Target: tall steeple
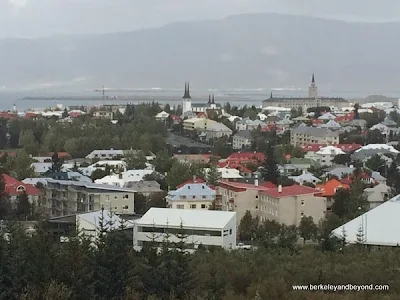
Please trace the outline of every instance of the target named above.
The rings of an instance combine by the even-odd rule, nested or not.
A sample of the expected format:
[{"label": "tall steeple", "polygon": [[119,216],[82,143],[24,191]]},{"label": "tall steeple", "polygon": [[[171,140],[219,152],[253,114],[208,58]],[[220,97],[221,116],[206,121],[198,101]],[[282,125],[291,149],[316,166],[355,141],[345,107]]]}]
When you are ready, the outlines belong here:
[{"label": "tall steeple", "polygon": [[313,72],[312,76],[311,85],[310,83],[309,92],[309,98],[314,99],[318,98],[318,91],[315,81],[315,76]]},{"label": "tall steeple", "polygon": [[208,104],[211,104],[211,94],[209,94],[209,97]]},{"label": "tall steeple", "polygon": [[310,82],[315,83],[315,77],[313,72],[312,77],[312,81]]},{"label": "tall steeple", "polygon": [[189,82],[185,82],[185,89],[184,96],[181,98],[186,99],[191,99],[190,92]]},{"label": "tall steeple", "polygon": [[212,98],[211,104],[215,104],[215,98],[213,93]]},{"label": "tall steeple", "polygon": [[274,98],[273,97],[273,94],[271,90],[270,99]]}]

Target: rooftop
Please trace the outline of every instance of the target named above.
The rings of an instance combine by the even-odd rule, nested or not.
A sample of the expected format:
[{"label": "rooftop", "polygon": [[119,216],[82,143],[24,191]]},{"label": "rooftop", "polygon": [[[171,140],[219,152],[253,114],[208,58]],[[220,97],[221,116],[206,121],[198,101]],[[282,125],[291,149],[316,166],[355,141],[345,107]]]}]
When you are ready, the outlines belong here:
[{"label": "rooftop", "polygon": [[146,212],[143,217],[135,221],[136,225],[162,226],[179,227],[181,226],[194,228],[217,229],[223,229],[229,221],[236,217],[236,213],[234,212],[203,210],[189,210],[179,209],[157,208],[152,207]]},{"label": "rooftop", "polygon": [[300,126],[302,127],[299,127],[292,129],[293,132],[299,134],[303,134],[311,136],[322,137],[338,137],[339,135],[339,133],[338,132],[334,132],[326,128],[319,128],[304,126]]},{"label": "rooftop", "polygon": [[282,187],[282,191],[280,193],[278,189],[279,188],[268,189],[264,191],[261,192],[262,194],[267,195],[274,198],[280,198],[296,196],[301,195],[312,194],[314,195],[320,193],[320,191],[314,188],[309,187],[307,186],[297,185],[294,185],[290,186]]}]

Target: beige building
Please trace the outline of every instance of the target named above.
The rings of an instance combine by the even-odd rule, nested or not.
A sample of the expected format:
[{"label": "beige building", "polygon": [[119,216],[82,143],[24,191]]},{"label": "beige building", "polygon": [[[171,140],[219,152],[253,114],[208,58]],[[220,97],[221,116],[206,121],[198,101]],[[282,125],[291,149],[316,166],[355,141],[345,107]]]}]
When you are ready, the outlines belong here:
[{"label": "beige building", "polygon": [[342,98],[328,97],[320,97],[318,94],[318,89],[316,85],[315,79],[313,74],[311,83],[309,87],[309,93],[308,97],[295,97],[291,98],[281,97],[273,97],[272,92],[269,99],[264,100],[262,104],[264,108],[269,106],[276,107],[290,108],[290,109],[302,107],[304,110],[311,107],[324,106],[334,106],[340,108],[349,106],[348,101]]},{"label": "beige building", "polygon": [[47,183],[44,187],[45,191],[41,198],[41,205],[47,212],[50,217],[54,217],[100,210],[102,207],[118,214],[134,214],[134,195],[135,191],[132,189],[107,185],[73,181],[46,179]]},{"label": "beige building", "polygon": [[193,117],[195,118],[190,118],[183,121],[183,129],[186,130],[190,131],[193,130],[198,130],[202,131],[208,129],[206,128],[212,124],[216,123],[218,122],[205,118]]},{"label": "beige building", "polygon": [[339,144],[339,133],[326,128],[320,128],[304,126],[300,126],[295,128],[290,131],[290,143],[294,146],[305,146],[311,144],[317,144],[332,145]]},{"label": "beige building", "polygon": [[221,210],[230,211],[235,211],[237,214],[237,219],[238,225],[248,209],[253,216],[257,216],[262,220],[274,220],[287,225],[299,225],[300,221],[303,216],[311,216],[316,223],[325,216],[326,208],[326,198],[317,196],[320,192],[313,188],[297,185],[286,187],[274,187],[270,185],[255,185],[233,182],[221,182],[217,188],[216,204]]},{"label": "beige building", "polygon": [[233,142],[232,146],[234,150],[240,150],[247,147],[251,146],[252,139],[251,132],[248,130],[240,130],[242,131],[238,131],[233,137]]},{"label": "beige building", "polygon": [[93,117],[100,118],[113,119],[113,112],[111,111],[96,111],[93,113]]},{"label": "beige building", "polygon": [[320,192],[314,188],[298,185],[285,187],[279,186],[275,188],[260,192],[259,203],[260,216],[261,220],[275,220],[286,225],[299,225],[303,216],[311,216],[316,224],[317,222],[325,217],[326,209],[326,198],[317,196]]}]

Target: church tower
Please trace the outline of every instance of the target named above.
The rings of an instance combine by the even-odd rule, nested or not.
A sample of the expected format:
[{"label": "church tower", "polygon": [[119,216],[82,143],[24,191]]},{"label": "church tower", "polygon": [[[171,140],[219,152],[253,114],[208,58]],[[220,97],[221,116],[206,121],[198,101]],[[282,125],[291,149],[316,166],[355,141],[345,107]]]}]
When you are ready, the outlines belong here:
[{"label": "church tower", "polygon": [[183,115],[187,112],[192,110],[191,103],[190,89],[189,82],[185,82],[185,87],[184,96],[181,98],[183,99],[182,104],[182,115]]},{"label": "church tower", "polygon": [[313,72],[310,88],[309,86],[309,98],[313,99],[318,98],[318,91],[315,81],[315,77]]}]

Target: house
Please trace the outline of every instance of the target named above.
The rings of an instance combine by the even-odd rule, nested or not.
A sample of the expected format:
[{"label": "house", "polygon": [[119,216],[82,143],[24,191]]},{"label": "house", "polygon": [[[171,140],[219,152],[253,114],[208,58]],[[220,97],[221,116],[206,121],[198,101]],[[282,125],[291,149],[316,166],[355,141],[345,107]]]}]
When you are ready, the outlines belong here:
[{"label": "house", "polygon": [[85,157],[88,159],[111,159],[120,158],[124,157],[124,151],[122,150],[118,150],[110,149],[108,150],[94,150],[89,154]]},{"label": "house", "polygon": [[393,146],[386,144],[369,144],[360,148],[353,153],[351,157],[352,160],[355,161],[357,160],[362,161],[367,158],[369,158],[377,154],[391,154],[397,156],[400,152],[393,147]]},{"label": "house", "polygon": [[172,125],[177,125],[181,123],[182,122],[182,118],[180,116],[174,115],[173,116],[172,114],[168,116],[170,117],[172,121]]},{"label": "house", "polygon": [[134,225],[133,221],[125,220],[111,211],[105,209],[97,211],[50,218],[47,222],[47,229],[49,233],[56,241],[66,242],[70,239],[68,237],[76,231],[78,231],[80,236],[88,238],[93,242],[96,241],[100,232],[100,227],[108,233],[108,232],[120,230],[129,231],[133,240],[133,229]]},{"label": "house", "polygon": [[246,130],[240,130],[242,131],[238,131],[233,137],[233,142],[232,146],[234,150],[238,150],[251,146],[252,139],[251,132],[252,131]]},{"label": "house", "polygon": [[[220,180],[223,181],[237,181],[244,178],[241,174],[240,176],[240,171],[239,169],[231,168],[217,168],[217,170],[220,176]],[[209,168],[205,168],[204,171],[206,175],[207,175],[210,169]]]},{"label": "house", "polygon": [[101,184],[117,186],[122,188],[127,186],[130,182],[136,182],[143,181],[145,176],[148,175],[153,174],[153,170],[129,170],[118,174],[108,175],[100,179],[95,180],[96,185],[97,184]]},{"label": "house", "polygon": [[280,185],[278,187],[260,191],[258,209],[261,220],[273,220],[286,225],[293,225],[298,226],[304,216],[311,216],[316,223],[325,217],[326,209],[326,198],[319,196],[320,192],[316,189],[305,186],[295,185],[284,187]]},{"label": "house", "polygon": [[359,244],[361,239],[362,244],[372,246],[385,246],[398,247],[400,244],[400,237],[398,233],[400,230],[400,221],[399,217],[400,211],[400,195],[397,195],[384,203],[337,228],[332,231],[332,235],[342,240],[344,232],[346,236],[346,242],[350,244]]},{"label": "house", "polygon": [[145,196],[149,196],[153,194],[163,193],[163,191],[160,187],[160,184],[156,181],[141,181],[137,182],[128,182],[125,188],[129,188],[134,190],[138,193],[142,194]]},{"label": "house", "polygon": [[385,184],[379,184],[373,187],[364,189],[364,194],[367,198],[369,204],[369,208],[372,209],[376,207],[389,199],[390,191],[391,193],[391,188],[389,187]]},{"label": "house", "polygon": [[304,173],[298,176],[289,176],[289,178],[293,180],[299,184],[302,185],[305,183],[310,183],[315,185],[321,182],[321,180],[313,175],[313,174],[305,172],[302,172]]},{"label": "house", "polygon": [[230,163],[249,164],[259,165],[262,164],[265,160],[265,154],[260,152],[235,152],[237,153],[232,153],[229,157],[224,160],[220,160],[220,163]]},{"label": "house", "polygon": [[344,189],[349,190],[350,186],[341,182],[336,179],[332,179],[321,185],[317,185],[316,189],[320,191],[322,197],[326,197],[327,203],[326,201],[327,211],[331,211],[331,210],[334,200],[333,198],[338,190],[340,189]]},{"label": "house", "polygon": [[326,123],[321,125],[320,127],[323,128],[327,128],[333,130],[337,130],[341,129],[341,125],[335,121],[333,120],[331,120]]},{"label": "house", "polygon": [[52,167],[53,164],[50,162],[40,163],[42,162],[35,162],[31,164],[31,168],[33,168],[34,172],[37,174],[41,175],[46,173],[49,172]]},{"label": "house", "polygon": [[53,173],[49,172],[45,175],[48,176],[50,178],[58,180],[70,180],[83,182],[92,183],[92,180],[88,177],[78,172],[69,171],[67,172],[57,172]]},{"label": "house", "polygon": [[215,190],[208,186],[203,180],[199,182],[188,182],[183,185],[178,187],[177,190],[171,191],[168,194],[166,198],[168,208],[177,209],[209,209],[212,205],[215,200],[216,193]]},{"label": "house", "polygon": [[326,128],[319,128],[304,126],[300,126],[296,128],[290,130],[290,143],[294,146],[304,146],[310,144],[339,144],[339,133]]},{"label": "house", "polygon": [[307,172],[308,169],[312,167],[319,168],[320,164],[316,161],[311,159],[305,158],[304,159],[300,158],[292,158],[287,162],[289,163],[282,165],[284,166],[278,166],[278,169],[281,174],[286,176],[289,175],[300,172],[300,173]]},{"label": "house", "polygon": [[204,129],[204,131],[206,135],[206,139],[208,140],[217,139],[226,136],[226,137],[230,137],[232,134],[232,130],[222,123],[216,122],[208,125],[207,128]]},{"label": "house", "polygon": [[169,115],[167,112],[163,111],[159,113],[155,116],[156,120],[163,122],[164,122],[168,119]]},{"label": "house", "polygon": [[33,203],[37,204],[41,191],[37,188],[34,185],[22,182],[6,174],[2,174],[3,179],[5,186],[5,191],[10,198],[10,199],[13,204],[17,200],[18,196],[24,193],[28,196],[28,199],[31,204]]},{"label": "house", "polygon": [[149,209],[143,217],[135,221],[134,234],[133,233],[134,245],[134,249],[138,250],[147,245],[152,246],[157,245],[160,249],[167,238],[171,248],[177,247],[173,245],[181,241],[176,235],[184,235],[185,249],[190,252],[194,252],[201,245],[205,247],[220,247],[229,250],[236,248],[236,212],[219,211],[190,209],[191,210],[180,209],[158,208],[153,208]]},{"label": "house", "polygon": [[[346,124],[348,126],[352,126],[361,128],[361,130],[363,130],[367,128],[367,121],[363,119],[355,119],[351,121]],[[360,111],[359,112],[360,114]]]},{"label": "house", "polygon": [[48,215],[52,217],[57,216],[63,216],[73,214],[100,210],[103,207],[111,210],[116,213],[123,214],[134,214],[134,195],[135,191],[131,189],[118,187],[110,185],[73,181],[46,179],[47,183],[44,187],[45,191],[41,201],[43,208],[46,209]]},{"label": "house", "polygon": [[114,115],[115,114],[111,111],[96,111],[93,113],[93,117],[96,118],[108,119],[112,120]]},{"label": "house", "polygon": [[318,163],[323,166],[331,166],[333,163],[334,158],[338,155],[342,155],[346,153],[345,152],[339,148],[335,146],[327,146],[322,148],[313,155]]},{"label": "house", "polygon": [[249,118],[244,118],[244,119],[237,121],[235,125],[236,130],[240,131],[243,130],[255,130],[260,127],[263,127],[268,124],[260,120],[252,120]]},{"label": "house", "polygon": [[208,164],[210,161],[210,155],[204,154],[175,154],[174,157],[177,161],[187,163],[195,163]]},{"label": "house", "polygon": [[317,118],[319,119],[317,120],[322,120],[327,121],[336,119],[336,116],[329,112],[328,112],[324,114],[323,114]]}]

